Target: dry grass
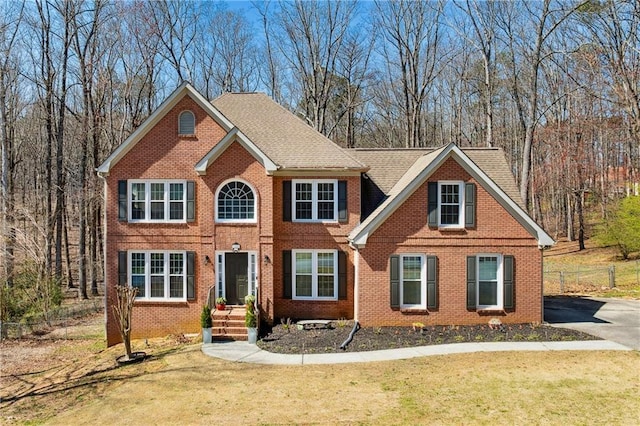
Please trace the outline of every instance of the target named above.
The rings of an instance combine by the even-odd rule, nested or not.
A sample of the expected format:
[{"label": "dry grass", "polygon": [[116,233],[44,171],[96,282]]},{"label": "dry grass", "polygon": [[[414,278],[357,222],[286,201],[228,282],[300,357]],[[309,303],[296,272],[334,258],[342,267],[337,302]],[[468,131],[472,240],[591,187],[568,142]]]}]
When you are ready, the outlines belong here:
[{"label": "dry grass", "polygon": [[141,364],[116,368],[113,360],[123,348],[96,349],[92,339],[69,341],[54,347],[47,357],[52,365],[40,365],[15,380],[2,373],[0,422],[63,424],[222,424],[377,424],[381,423],[400,424],[524,424],[637,424],[640,420],[640,385],[637,373],[640,366],[640,352],[569,352],[489,353],[467,354],[378,363],[319,366],[268,366],[225,362],[202,355],[199,345],[180,345],[170,338],[135,343],[134,350],[145,349],[153,358]]},{"label": "dry grass", "polygon": [[[592,295],[602,297],[618,297],[640,299],[640,260],[634,257],[629,260],[622,260],[614,247],[599,247],[591,240],[586,240],[586,250],[578,251],[578,242],[559,241],[555,246],[544,252],[544,270],[567,271],[566,277],[567,281],[566,292]],[[557,294],[558,286],[556,275],[547,275],[545,279],[545,294]],[[616,288],[609,289],[608,273],[606,269],[610,266],[615,266]],[[575,271],[582,271],[577,281]],[[598,268],[599,272],[588,272]]]}]

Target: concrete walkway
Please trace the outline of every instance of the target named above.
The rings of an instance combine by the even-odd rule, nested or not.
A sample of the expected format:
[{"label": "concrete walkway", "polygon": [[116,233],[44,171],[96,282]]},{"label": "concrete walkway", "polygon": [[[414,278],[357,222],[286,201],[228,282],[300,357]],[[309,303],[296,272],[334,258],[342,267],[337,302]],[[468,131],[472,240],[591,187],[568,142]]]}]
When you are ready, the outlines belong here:
[{"label": "concrete walkway", "polygon": [[257,346],[246,342],[220,342],[201,345],[204,354],[229,361],[259,364],[282,365],[331,364],[371,362],[407,359],[428,356],[478,352],[533,351],[586,350],[608,350],[627,351],[632,349],[626,346],[606,340],[594,341],[546,342],[501,342],[459,343],[362,352],[352,352],[321,354],[281,354],[264,351]]},{"label": "concrete walkway", "polygon": [[352,352],[321,354],[298,354],[294,355],[271,353],[246,342],[222,342],[202,345],[202,351],[207,355],[230,361],[263,364],[301,365],[306,364],[328,364],[385,361],[437,355],[478,352],[532,351],[583,350],[640,350],[640,301],[634,300],[558,296],[545,298],[544,307],[545,322],[557,327],[576,329],[607,340],[554,342],[499,342],[461,343],[361,352]]}]

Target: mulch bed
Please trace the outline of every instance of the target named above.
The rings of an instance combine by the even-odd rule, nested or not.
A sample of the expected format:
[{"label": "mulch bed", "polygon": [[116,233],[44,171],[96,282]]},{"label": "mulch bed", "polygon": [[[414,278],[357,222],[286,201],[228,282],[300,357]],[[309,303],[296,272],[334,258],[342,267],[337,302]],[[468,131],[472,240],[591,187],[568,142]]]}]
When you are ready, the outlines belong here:
[{"label": "mulch bed", "polygon": [[[499,326],[480,325],[466,326],[429,326],[421,328],[405,327],[382,327],[374,328],[364,327],[355,333],[353,340],[344,351],[353,352],[465,342],[504,342],[601,340],[597,337],[577,331],[544,325],[524,324],[507,324]],[[353,327],[353,322],[333,322],[328,329],[301,330],[294,324],[279,324],[274,326],[257,343],[260,348],[271,352],[289,354],[303,354],[344,352],[340,347],[347,338]]]}]

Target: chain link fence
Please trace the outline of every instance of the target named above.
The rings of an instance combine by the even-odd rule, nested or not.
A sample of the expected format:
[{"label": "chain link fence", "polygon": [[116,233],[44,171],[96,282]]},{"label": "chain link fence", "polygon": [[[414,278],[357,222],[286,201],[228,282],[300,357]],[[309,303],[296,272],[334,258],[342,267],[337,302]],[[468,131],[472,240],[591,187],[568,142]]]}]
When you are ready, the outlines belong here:
[{"label": "chain link fence", "polygon": [[594,267],[576,266],[571,268],[569,267],[561,270],[557,269],[544,269],[544,295],[575,294],[614,288],[616,283],[616,270],[615,266],[601,267]]},{"label": "chain link fence", "polygon": [[28,321],[14,322],[6,322],[0,321],[0,341],[7,339],[18,339],[28,334],[44,334],[44,331],[48,330],[54,327],[65,329],[63,335],[67,337],[66,327],[75,319],[84,317],[88,315],[104,311],[104,297],[97,297],[91,299],[82,301],[69,305],[57,307],[47,312],[31,317]]}]

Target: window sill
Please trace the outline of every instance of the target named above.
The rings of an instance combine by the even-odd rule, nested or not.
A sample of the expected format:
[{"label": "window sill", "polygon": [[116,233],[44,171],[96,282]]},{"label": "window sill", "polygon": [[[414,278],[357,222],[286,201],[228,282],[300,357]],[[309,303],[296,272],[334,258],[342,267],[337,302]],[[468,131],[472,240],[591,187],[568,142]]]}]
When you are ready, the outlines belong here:
[{"label": "window sill", "polygon": [[178,134],[178,137],[183,138],[193,139],[197,138],[197,135],[195,134]]},{"label": "window sill", "polygon": [[476,312],[481,315],[506,315],[506,311],[502,308],[482,308],[480,309],[476,309]]},{"label": "window sill", "polygon": [[439,231],[444,232],[462,232],[466,231],[466,228],[464,227],[448,227],[439,226],[438,229]]},{"label": "window sill", "polygon": [[242,221],[228,221],[224,220],[220,221],[221,220],[216,220],[214,224],[219,225],[248,226],[255,226],[257,225],[257,221],[250,222]]},{"label": "window sill", "polygon": [[139,299],[141,300],[136,299],[133,303],[137,306],[156,306],[160,305],[165,306],[171,305],[176,306],[188,306],[188,300],[175,300],[161,299],[157,300],[145,299]]},{"label": "window sill", "polygon": [[429,314],[429,310],[422,308],[400,308],[400,313],[410,315],[415,314]]}]

